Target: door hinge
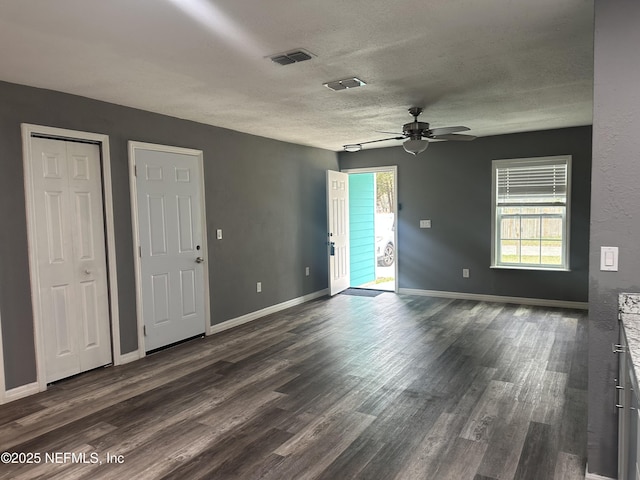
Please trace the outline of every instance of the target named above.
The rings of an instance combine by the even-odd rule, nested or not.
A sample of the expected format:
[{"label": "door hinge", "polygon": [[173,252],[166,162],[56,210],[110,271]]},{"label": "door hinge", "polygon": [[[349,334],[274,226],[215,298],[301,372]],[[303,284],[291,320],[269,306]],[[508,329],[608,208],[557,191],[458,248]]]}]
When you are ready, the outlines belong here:
[{"label": "door hinge", "polygon": [[612,352],[617,354],[618,353],[626,353],[627,349],[628,348],[624,345],[618,344],[612,344]]},{"label": "door hinge", "polygon": [[146,330],[146,325],[143,325],[143,335],[145,336],[147,335]]},{"label": "door hinge", "polygon": [[138,248],[139,254],[140,259],[142,256],[141,246],[139,246]]},{"label": "door hinge", "polygon": [[137,166],[138,165],[134,164],[134,176],[137,177]]}]

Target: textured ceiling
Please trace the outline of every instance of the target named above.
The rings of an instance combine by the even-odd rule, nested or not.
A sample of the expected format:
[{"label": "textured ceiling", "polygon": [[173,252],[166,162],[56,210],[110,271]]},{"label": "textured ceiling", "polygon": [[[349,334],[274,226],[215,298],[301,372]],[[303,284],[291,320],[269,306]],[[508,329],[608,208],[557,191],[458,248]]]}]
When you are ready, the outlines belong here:
[{"label": "textured ceiling", "polygon": [[[481,136],[591,124],[593,69],[593,0],[396,0],[266,0],[0,0],[0,80],[56,90],[277,139],[339,151],[344,144],[385,138],[377,130],[400,131],[402,124],[412,120],[406,110],[413,105],[426,107],[420,119],[434,126],[467,125],[471,134]],[[316,57],[303,63],[281,66],[264,57],[299,48],[312,52]],[[367,86],[333,93],[321,84],[354,76],[367,82]]]}]

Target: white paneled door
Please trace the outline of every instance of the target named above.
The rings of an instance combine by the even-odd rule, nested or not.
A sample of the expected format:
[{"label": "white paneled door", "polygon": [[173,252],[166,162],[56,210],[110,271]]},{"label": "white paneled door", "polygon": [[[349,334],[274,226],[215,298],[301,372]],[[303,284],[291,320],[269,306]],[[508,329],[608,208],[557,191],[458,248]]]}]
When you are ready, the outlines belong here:
[{"label": "white paneled door", "polygon": [[327,171],[327,198],[328,220],[329,266],[329,283],[330,295],[334,295],[350,287],[349,233],[349,205],[348,174],[335,171]]},{"label": "white paneled door", "polygon": [[110,332],[100,156],[99,146],[93,144],[32,137],[30,172],[35,200],[34,213],[35,217],[38,283],[39,292],[38,301],[41,314],[46,383],[108,364],[112,361]]},{"label": "white paneled door", "polygon": [[202,187],[201,152],[187,153],[186,149],[154,147],[132,142],[131,151],[135,167],[137,215],[140,264],[139,274],[145,350],[149,351],[205,333],[205,238],[203,230],[203,196]]}]

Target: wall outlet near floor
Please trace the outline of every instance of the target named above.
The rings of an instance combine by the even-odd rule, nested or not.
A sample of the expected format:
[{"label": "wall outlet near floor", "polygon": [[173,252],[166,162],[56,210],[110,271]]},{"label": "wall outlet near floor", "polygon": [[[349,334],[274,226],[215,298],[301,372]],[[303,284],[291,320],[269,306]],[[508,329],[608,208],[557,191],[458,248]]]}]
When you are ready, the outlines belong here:
[{"label": "wall outlet near floor", "polygon": [[310,267],[305,267],[305,276],[309,276],[310,274]]},{"label": "wall outlet near floor", "polygon": [[257,284],[256,289],[257,293],[261,293],[262,291],[262,284],[261,282],[257,282]]},{"label": "wall outlet near floor", "polygon": [[470,274],[470,270],[468,268],[464,268],[462,271],[462,274],[463,278],[469,278]]}]

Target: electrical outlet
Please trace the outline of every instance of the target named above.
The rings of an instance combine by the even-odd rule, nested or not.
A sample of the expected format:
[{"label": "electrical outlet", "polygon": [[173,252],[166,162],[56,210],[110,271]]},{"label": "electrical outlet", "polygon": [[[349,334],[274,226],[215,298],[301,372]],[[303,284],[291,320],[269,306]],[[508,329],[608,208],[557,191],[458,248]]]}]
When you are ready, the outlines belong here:
[{"label": "electrical outlet", "polygon": [[431,220],[420,220],[420,228],[431,228]]},{"label": "electrical outlet", "polygon": [[309,276],[310,274],[310,267],[305,267],[305,276]]},{"label": "electrical outlet", "polygon": [[262,291],[262,284],[261,282],[257,282],[257,286],[256,289],[257,293],[261,293]]},{"label": "electrical outlet", "polygon": [[470,274],[470,270],[468,268],[464,268],[463,271],[463,278],[469,278]]}]

